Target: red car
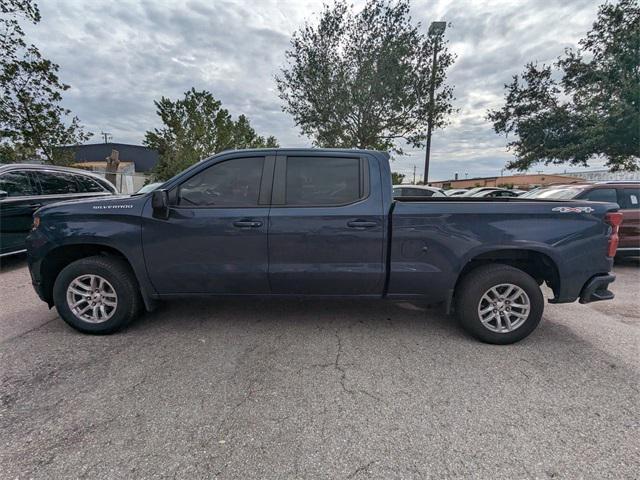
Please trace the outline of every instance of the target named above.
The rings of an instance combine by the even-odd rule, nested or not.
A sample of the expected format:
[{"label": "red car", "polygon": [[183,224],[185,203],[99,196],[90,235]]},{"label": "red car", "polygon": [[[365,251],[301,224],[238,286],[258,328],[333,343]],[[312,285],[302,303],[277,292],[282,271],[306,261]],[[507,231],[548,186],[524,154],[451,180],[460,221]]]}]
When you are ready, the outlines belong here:
[{"label": "red car", "polygon": [[619,244],[616,257],[629,256],[640,256],[640,181],[612,181],[608,182],[554,185],[533,190],[518,198],[559,199],[578,199],[582,200],[618,203],[623,216],[623,220],[619,232]]}]

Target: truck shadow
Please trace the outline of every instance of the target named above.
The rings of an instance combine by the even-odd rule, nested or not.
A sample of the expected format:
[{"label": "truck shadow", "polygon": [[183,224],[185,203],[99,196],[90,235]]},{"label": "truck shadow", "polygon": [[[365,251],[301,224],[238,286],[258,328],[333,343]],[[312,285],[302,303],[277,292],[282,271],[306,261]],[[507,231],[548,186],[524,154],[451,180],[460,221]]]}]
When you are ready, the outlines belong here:
[{"label": "truck shadow", "polygon": [[467,336],[460,330],[454,317],[446,315],[443,307],[403,301],[395,301],[375,299],[352,299],[284,298],[221,298],[215,299],[202,298],[162,302],[156,311],[145,314],[130,327],[128,331],[139,329],[145,330],[157,328],[180,329],[220,327],[226,325],[241,325],[247,329],[254,325],[277,327],[307,328],[310,326],[319,328],[342,327],[359,324],[365,324],[381,326],[399,322],[413,324],[422,328],[429,328],[463,337]]}]

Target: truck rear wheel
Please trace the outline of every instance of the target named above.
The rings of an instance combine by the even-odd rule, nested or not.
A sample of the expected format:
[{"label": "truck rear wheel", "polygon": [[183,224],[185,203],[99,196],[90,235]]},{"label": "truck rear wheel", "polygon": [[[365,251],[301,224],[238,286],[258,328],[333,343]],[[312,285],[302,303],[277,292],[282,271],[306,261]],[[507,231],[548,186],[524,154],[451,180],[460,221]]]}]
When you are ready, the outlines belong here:
[{"label": "truck rear wheel", "polygon": [[101,334],[113,333],[124,327],[139,315],[142,309],[142,304],[137,283],[129,267],[124,261],[114,257],[102,256],[93,256],[72,262],[61,271],[54,284],[53,295],[56,308],[63,320],[75,329],[84,333]]},{"label": "truck rear wheel", "polygon": [[482,341],[494,344],[510,344],[521,340],[534,331],[541,319],[544,307],[544,299],[536,280],[523,271],[507,265],[493,264],[477,268],[464,277],[455,292],[456,305],[455,303],[456,314],[463,328],[472,335]]}]

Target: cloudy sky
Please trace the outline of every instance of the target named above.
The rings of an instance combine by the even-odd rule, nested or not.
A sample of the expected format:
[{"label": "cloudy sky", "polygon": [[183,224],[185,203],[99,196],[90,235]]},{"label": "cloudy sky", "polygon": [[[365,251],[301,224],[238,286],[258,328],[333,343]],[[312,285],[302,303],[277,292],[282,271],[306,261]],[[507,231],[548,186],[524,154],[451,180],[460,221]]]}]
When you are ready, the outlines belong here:
[{"label": "cloudy sky", "polygon": [[[273,78],[282,65],[291,34],[307,20],[316,19],[323,0],[190,0],[181,2],[168,0],[39,0],[42,22],[27,29],[29,40],[39,46],[46,57],[59,64],[61,78],[72,87],[65,95],[64,102],[98,138],[101,131],[111,132],[115,142],[140,144],[147,129],[159,126],[152,101],[163,96],[178,98],[190,87],[210,90],[233,115],[245,113],[260,134],[277,136],[282,146],[310,146],[310,139],[301,136],[289,115],[282,113]],[[510,155],[505,149],[505,140],[495,134],[485,117],[487,109],[500,105],[504,84],[529,61],[551,62],[587,32],[595,18],[599,1],[592,0],[412,0],[412,17],[426,26],[436,19],[453,23],[446,35],[458,59],[448,75],[455,87],[456,105],[460,110],[446,130],[434,132],[430,180],[449,178],[456,172],[463,176],[497,175]],[[396,160],[391,168],[411,176],[415,164],[419,175],[422,170],[424,152],[415,150]],[[364,3],[356,0],[355,9]]]}]

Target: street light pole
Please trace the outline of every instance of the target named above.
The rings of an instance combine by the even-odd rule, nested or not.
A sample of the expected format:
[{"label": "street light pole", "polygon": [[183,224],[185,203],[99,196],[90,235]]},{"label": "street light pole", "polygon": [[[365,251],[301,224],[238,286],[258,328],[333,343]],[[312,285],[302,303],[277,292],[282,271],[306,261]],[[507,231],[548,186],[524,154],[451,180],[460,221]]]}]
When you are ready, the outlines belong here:
[{"label": "street light pole", "polygon": [[438,52],[440,39],[446,28],[446,22],[439,21],[437,22],[432,22],[428,31],[428,35],[434,35],[435,39],[429,93],[429,104],[426,146],[423,183],[426,185],[428,181],[429,168],[432,131],[434,112],[434,105],[435,83],[437,63],[437,54]]}]

